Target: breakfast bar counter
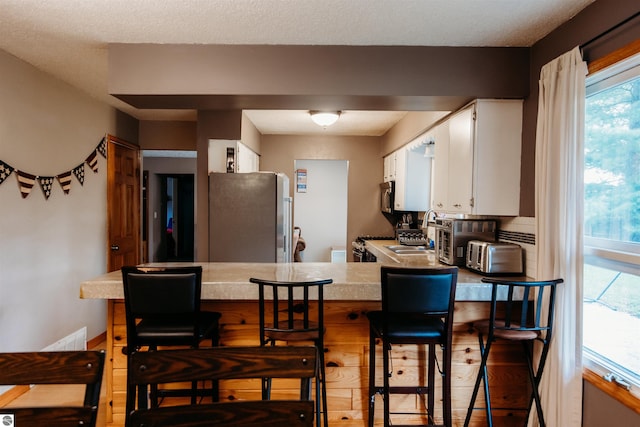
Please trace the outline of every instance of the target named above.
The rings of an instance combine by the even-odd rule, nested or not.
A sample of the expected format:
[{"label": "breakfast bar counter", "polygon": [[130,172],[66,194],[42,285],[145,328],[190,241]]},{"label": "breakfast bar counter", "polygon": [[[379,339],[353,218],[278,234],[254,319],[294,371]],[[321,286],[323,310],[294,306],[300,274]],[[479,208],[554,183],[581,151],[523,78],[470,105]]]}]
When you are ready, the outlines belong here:
[{"label": "breakfast bar counter", "polygon": [[[160,266],[201,265],[203,269],[202,300],[258,300],[257,286],[248,280],[252,277],[283,281],[306,281],[329,278],[333,279],[333,284],[326,287],[324,296],[325,300],[361,300],[380,301],[380,263],[213,263],[151,263],[147,266]],[[115,271],[81,283],[80,297],[86,299],[124,299],[121,272]],[[490,299],[491,286],[481,282],[482,276],[460,268],[456,297],[457,301],[485,301]],[[386,263],[387,265],[404,266],[439,267],[444,265],[436,262],[432,255],[423,255],[424,259],[418,265],[416,261],[405,263]]]},{"label": "breakfast bar counter", "polygon": [[[241,345],[259,345],[257,286],[249,282],[250,277],[287,281],[309,280],[331,278],[333,283],[325,286],[325,354],[328,400],[328,414],[330,426],[365,427],[367,417],[369,324],[366,315],[368,311],[380,309],[380,265],[440,267],[432,252],[398,259],[387,256],[379,248],[378,263],[154,263],[147,266],[201,265],[203,269],[202,309],[221,312],[220,344],[224,346]],[[480,358],[477,336],[471,327],[473,321],[489,316],[490,286],[481,282],[482,276],[461,268],[459,272],[455,309],[452,365],[453,425],[462,427]],[[80,287],[80,298],[107,300],[107,360],[105,372],[107,411],[107,426],[123,426],[126,391],[126,334],[123,287],[120,270],[83,282]],[[492,378],[493,403],[497,407],[521,407],[527,405],[526,374],[523,360],[515,359],[516,352],[501,343],[496,343],[493,354],[498,355],[489,366]],[[392,381],[397,385],[415,383],[426,358],[425,351],[417,346],[405,345],[395,350]],[[234,400],[260,393],[252,384],[221,382],[220,400]],[[421,398],[409,395],[393,397],[393,407],[402,412],[419,412],[424,405]],[[493,418],[503,426],[520,425],[524,422],[524,411],[495,409]],[[413,424],[425,419],[414,415],[401,415],[395,417],[396,423]],[[472,426],[484,424],[484,411],[477,411]],[[298,390],[292,389],[289,396],[284,389],[280,398],[295,396]],[[436,408],[436,421],[441,416]],[[382,420],[380,413],[375,420]]]}]

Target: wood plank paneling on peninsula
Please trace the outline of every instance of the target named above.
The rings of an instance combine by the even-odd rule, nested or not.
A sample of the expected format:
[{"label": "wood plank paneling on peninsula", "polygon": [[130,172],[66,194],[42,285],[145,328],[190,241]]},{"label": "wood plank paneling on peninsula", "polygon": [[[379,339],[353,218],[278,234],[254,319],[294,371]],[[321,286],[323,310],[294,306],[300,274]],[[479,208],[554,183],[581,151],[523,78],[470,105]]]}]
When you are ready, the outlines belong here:
[{"label": "wood plank paneling on peninsula", "polygon": [[[298,280],[331,277],[335,282],[325,288],[326,334],[325,347],[327,370],[327,383],[330,426],[366,426],[368,383],[368,324],[366,312],[379,308],[379,263],[349,263],[345,264],[309,263],[282,264],[204,263],[203,268],[203,309],[221,311],[221,345],[258,345],[257,288],[248,281],[251,276],[285,280]],[[123,426],[126,389],[126,358],[125,354],[126,334],[121,275],[118,271],[83,283],[81,287],[81,298],[108,299],[108,327],[107,336],[108,366],[105,371],[107,387],[107,421],[109,426]],[[457,295],[453,357],[453,412],[454,426],[462,426],[480,359],[476,335],[469,323],[488,316],[488,303],[475,301],[464,301],[463,292]],[[523,407],[527,402],[526,370],[515,349],[506,344],[496,343],[489,368],[492,381],[492,399],[495,407]],[[394,347],[392,385],[415,383],[419,376],[418,366],[424,366],[426,355],[423,348],[408,345]],[[220,396],[223,401],[259,396],[259,384],[239,381],[222,382]],[[486,299],[488,288],[480,283],[480,277],[461,268],[458,289],[475,288],[474,298]],[[524,421],[524,410],[494,410],[495,425],[506,426],[522,425]],[[416,412],[425,406],[425,402],[414,396],[392,396],[393,409],[403,412]],[[275,384],[278,390],[274,397],[295,397],[298,385],[283,381]],[[423,422],[421,416],[394,416],[394,422],[413,424]],[[486,425],[483,411],[475,411],[472,426]],[[382,412],[376,414],[376,425],[382,425]],[[436,411],[436,419],[441,419],[439,406]],[[382,408],[380,399],[375,411]]]}]

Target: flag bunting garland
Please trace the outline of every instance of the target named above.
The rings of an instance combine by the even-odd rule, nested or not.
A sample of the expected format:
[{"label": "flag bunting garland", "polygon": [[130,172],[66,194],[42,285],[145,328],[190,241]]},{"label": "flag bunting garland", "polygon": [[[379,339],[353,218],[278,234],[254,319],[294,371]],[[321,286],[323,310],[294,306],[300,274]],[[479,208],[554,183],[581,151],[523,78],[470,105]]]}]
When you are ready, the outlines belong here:
[{"label": "flag bunting garland", "polygon": [[81,185],[85,184],[84,183],[84,163],[73,169],[73,173],[76,177]]},{"label": "flag bunting garland", "polygon": [[14,170],[14,168],[4,162],[0,160],[0,184],[5,181],[5,179],[9,177],[12,173]]},{"label": "flag bunting garland", "polygon": [[52,185],[55,178],[51,176],[47,177],[38,176],[38,182],[39,182],[42,190],[46,199],[50,197],[52,189]]},{"label": "flag bunting garland", "polygon": [[98,172],[97,150],[95,150],[87,157],[88,158],[84,161],[90,166],[94,173]]},{"label": "flag bunting garland", "polygon": [[51,195],[54,181],[57,180],[65,194],[69,194],[71,187],[72,175],[76,177],[80,184],[83,185],[85,177],[85,163],[89,166],[94,173],[98,173],[98,161],[97,154],[99,153],[105,158],[107,157],[106,148],[106,136],[103,137],[98,145],[85,160],[85,161],[69,171],[64,172],[54,176],[44,176],[32,174],[15,168],[1,160],[0,161],[0,186],[14,171],[16,173],[19,189],[23,199],[28,197],[37,181],[43,192],[45,199],[49,199]]},{"label": "flag bunting garland", "polygon": [[64,194],[68,194],[70,190],[71,184],[71,177],[72,173],[71,171],[67,171],[67,172],[57,175],[56,179],[57,178],[59,183],[63,190]]},{"label": "flag bunting garland", "polygon": [[26,198],[30,193],[35,183],[37,176],[18,170],[17,172],[18,182],[22,198]]}]

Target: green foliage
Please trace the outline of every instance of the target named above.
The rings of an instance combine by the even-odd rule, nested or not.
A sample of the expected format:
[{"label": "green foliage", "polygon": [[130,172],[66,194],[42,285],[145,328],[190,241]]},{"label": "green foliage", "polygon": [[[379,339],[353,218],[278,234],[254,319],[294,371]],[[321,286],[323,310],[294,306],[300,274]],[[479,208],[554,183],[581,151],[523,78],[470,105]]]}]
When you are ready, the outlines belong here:
[{"label": "green foliage", "polygon": [[640,77],[599,92],[587,98],[586,106],[585,129],[585,235],[640,243]]}]

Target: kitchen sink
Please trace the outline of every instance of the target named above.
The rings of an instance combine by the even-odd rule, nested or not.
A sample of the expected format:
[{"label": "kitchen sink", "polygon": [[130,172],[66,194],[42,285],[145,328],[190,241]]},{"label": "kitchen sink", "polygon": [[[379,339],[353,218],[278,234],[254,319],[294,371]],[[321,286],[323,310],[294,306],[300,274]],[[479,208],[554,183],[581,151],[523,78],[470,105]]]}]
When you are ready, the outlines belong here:
[{"label": "kitchen sink", "polygon": [[395,245],[387,245],[386,248],[397,254],[401,255],[420,254],[424,254],[428,253],[429,249],[425,246],[417,246]]}]

